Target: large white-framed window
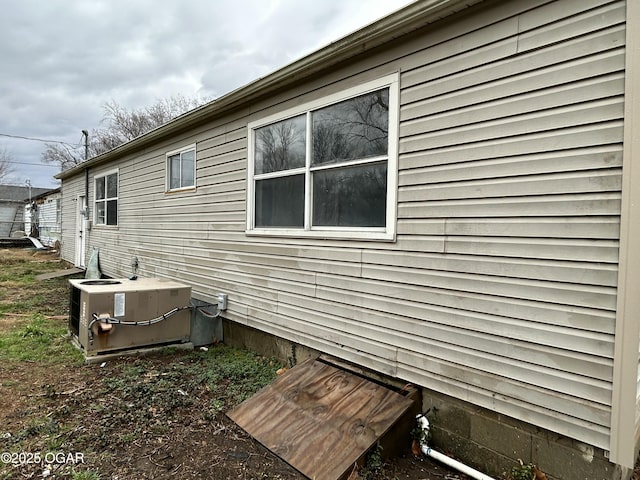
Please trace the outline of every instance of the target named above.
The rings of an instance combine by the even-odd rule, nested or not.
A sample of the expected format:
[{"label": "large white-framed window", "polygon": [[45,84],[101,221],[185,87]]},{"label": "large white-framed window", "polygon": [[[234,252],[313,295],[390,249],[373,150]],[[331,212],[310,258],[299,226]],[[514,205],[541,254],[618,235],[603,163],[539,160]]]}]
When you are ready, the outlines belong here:
[{"label": "large white-framed window", "polygon": [[95,206],[94,211],[94,225],[114,226],[118,226],[118,204],[119,182],[119,172],[116,170],[94,177],[94,202]]},{"label": "large white-framed window", "polygon": [[195,188],[196,156],[196,145],[195,144],[166,153],[166,169],[167,173],[166,188],[168,192]]},{"label": "large white-framed window", "polygon": [[309,236],[313,237],[393,240],[395,236],[397,189],[398,113],[399,109],[398,74],[392,74],[250,123],[248,129],[247,235]]}]

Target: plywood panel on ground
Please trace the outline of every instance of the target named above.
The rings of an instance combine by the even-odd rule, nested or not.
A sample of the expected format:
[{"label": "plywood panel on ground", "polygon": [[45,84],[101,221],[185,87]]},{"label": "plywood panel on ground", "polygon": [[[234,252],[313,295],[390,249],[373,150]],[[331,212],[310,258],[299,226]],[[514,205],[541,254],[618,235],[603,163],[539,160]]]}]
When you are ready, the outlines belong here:
[{"label": "plywood panel on ground", "polygon": [[36,280],[46,280],[61,277],[70,276],[79,273],[85,272],[85,268],[72,267],[74,268],[70,268],[41,274],[36,276]]},{"label": "plywood panel on ground", "polygon": [[354,464],[411,407],[412,400],[387,388],[328,364],[312,359],[296,366],[281,376],[268,386],[230,412],[228,416],[257,440],[308,477],[317,480],[335,480],[344,476]]}]

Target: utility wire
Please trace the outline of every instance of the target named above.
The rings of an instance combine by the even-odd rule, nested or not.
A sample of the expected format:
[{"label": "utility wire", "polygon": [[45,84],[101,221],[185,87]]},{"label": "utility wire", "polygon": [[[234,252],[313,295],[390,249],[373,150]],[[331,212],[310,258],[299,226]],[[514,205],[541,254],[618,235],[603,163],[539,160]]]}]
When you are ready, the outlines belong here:
[{"label": "utility wire", "polygon": [[10,164],[25,165],[40,166],[54,168],[59,168],[59,165],[49,165],[45,163],[24,162],[12,160],[13,159],[9,159],[8,162]]},{"label": "utility wire", "polygon": [[54,140],[47,140],[38,138],[30,137],[15,135],[0,133],[0,136],[5,137],[32,141],[36,141],[46,143],[56,143],[70,146],[75,148],[80,146],[80,144],[75,145],[67,142]]}]

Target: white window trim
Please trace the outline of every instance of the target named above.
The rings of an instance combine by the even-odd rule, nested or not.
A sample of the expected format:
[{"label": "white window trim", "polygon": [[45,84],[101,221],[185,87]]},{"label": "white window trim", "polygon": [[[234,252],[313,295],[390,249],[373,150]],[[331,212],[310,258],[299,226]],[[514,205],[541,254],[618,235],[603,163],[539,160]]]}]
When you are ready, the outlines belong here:
[{"label": "white window trim", "polygon": [[[120,180],[119,169],[114,169],[94,176],[93,181],[93,222],[94,226],[102,228],[116,228],[119,226],[120,218],[119,212],[120,208],[120,199],[119,201],[120,193]],[[117,214],[118,222],[114,225],[109,225],[106,223],[98,223],[97,218],[97,211],[96,204],[98,200],[96,197],[96,180],[103,178],[117,173],[117,187],[118,195],[115,197],[106,197],[106,181],[105,184],[105,197],[104,201],[116,199],[117,203]],[[106,222],[106,216],[105,219]]]},{"label": "white window trim", "polygon": [[[399,73],[394,73],[339,92],[268,116],[248,124],[248,141],[247,202],[246,235],[258,236],[301,237],[364,240],[379,240],[394,241],[396,234],[397,208],[399,107]],[[305,194],[305,228],[255,228],[254,160],[255,130],[264,126],[361,95],[389,86],[389,129],[388,133],[389,141],[387,156],[387,186],[386,227],[310,227],[311,194]],[[310,193],[310,174],[306,179],[306,191]],[[311,141],[306,143],[309,151]],[[309,166],[299,169],[304,172]],[[310,157],[307,151],[307,163]],[[306,128],[310,128],[309,121]],[[267,178],[264,174],[260,178]],[[314,167],[315,170],[323,167]],[[356,160],[354,164],[360,163]]]},{"label": "white window trim", "polygon": [[[186,191],[192,191],[196,189],[197,175],[196,177],[197,165],[197,160],[196,143],[170,151],[165,154],[165,168],[166,172],[165,187],[165,193],[172,193]],[[194,153],[194,167],[193,176],[194,180],[193,184],[194,185],[170,189],[170,177],[171,173],[170,164],[170,157],[179,154],[181,155],[192,150]]]}]

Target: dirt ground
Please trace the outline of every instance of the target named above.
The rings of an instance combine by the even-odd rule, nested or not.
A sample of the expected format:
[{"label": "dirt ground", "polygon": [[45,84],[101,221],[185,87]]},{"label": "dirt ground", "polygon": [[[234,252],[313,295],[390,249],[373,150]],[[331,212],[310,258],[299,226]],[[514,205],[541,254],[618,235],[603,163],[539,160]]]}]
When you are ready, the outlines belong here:
[{"label": "dirt ground", "polygon": [[[100,381],[112,372],[136,364],[136,360],[123,359],[103,368],[91,366],[70,370],[15,367],[7,372],[4,366],[0,367],[0,376],[3,380],[0,399],[3,409],[0,415],[1,435],[11,432],[17,435],[32,435],[26,451],[45,455],[47,451],[64,453],[65,458],[59,464],[58,459],[47,465],[29,464],[9,467],[5,465],[0,470],[12,474],[5,478],[40,478],[48,468],[52,478],[70,478],[72,472],[90,471],[100,474],[95,478],[126,479],[302,479],[306,478],[252,439],[221,412],[211,417],[207,388],[188,392],[194,401],[186,405],[164,406],[156,400],[153,405],[144,399],[114,398]],[[395,479],[449,479],[464,478],[425,459],[410,455],[389,461],[374,478]],[[173,362],[180,361],[180,354],[144,359],[144,369],[151,372],[167,372]],[[145,414],[140,421],[128,412],[139,408]],[[81,462],[65,459],[70,453],[75,457],[80,452]],[[35,424],[28,419],[49,419]],[[5,386],[6,378],[11,378],[12,385]],[[51,439],[60,441],[52,448]]]},{"label": "dirt ground", "polygon": [[[26,251],[0,251],[0,316],[0,340],[13,331],[14,358],[0,350],[0,480],[28,478],[68,478],[77,480],[176,479],[270,479],[290,480],[306,478],[254,440],[224,414],[259,384],[249,377],[254,365],[270,371],[279,367],[270,360],[227,351],[225,346],[213,347],[207,352],[164,351],[148,357],[123,357],[100,364],[86,365],[71,345],[66,330],[68,307],[67,279],[33,281],[33,274],[60,269],[62,265],[55,256]],[[349,479],[448,480],[467,478],[424,457],[411,454],[408,438],[405,456],[392,459],[373,458]],[[42,355],[31,357],[20,348],[29,349],[36,344],[23,342],[41,342],[47,348]],[[213,374],[221,369],[228,371],[228,377]],[[228,358],[233,358],[223,369],[217,367]],[[32,280],[17,279],[21,272]],[[21,263],[16,258],[22,256],[27,259]]]}]

